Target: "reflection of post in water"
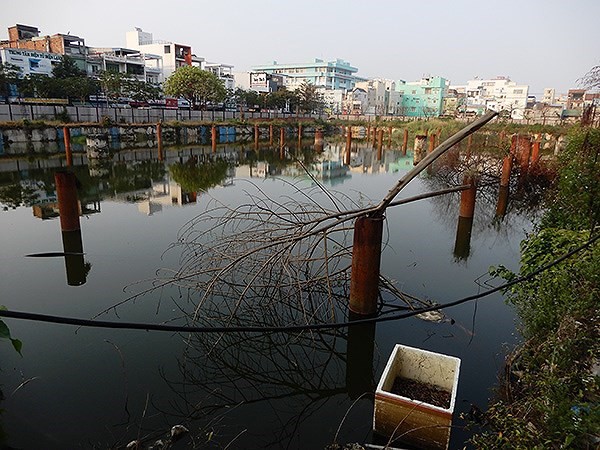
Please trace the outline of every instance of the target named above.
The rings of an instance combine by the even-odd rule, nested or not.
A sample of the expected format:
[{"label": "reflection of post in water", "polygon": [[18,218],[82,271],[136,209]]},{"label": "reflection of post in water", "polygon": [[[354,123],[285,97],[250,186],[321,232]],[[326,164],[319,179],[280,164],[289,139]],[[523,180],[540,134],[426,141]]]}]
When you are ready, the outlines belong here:
[{"label": "reflection of post in water", "polygon": [[71,146],[70,131],[69,127],[65,126],[63,128],[63,135],[65,148],[66,162],[67,166],[70,167],[73,165],[72,154]]},{"label": "reflection of post in water", "polygon": [[217,151],[217,130],[215,125],[212,125],[211,130],[211,137],[212,153],[216,153]]},{"label": "reflection of post in water", "polygon": [[257,123],[255,123],[254,128],[254,147],[255,151],[258,151],[259,147],[259,127]]},{"label": "reflection of post in water", "polygon": [[470,252],[470,244],[473,221],[475,207],[476,187],[476,181],[474,177],[470,176],[466,176],[464,180],[463,184],[469,184],[470,188],[461,192],[461,196],[459,216],[454,251],[454,257],[461,259],[467,259]]},{"label": "reflection of post in water", "polygon": [[388,127],[388,148],[390,148],[391,150],[392,144],[393,129],[392,127]]},{"label": "reflection of post in water", "polygon": [[346,166],[350,166],[351,156],[352,134],[352,130],[351,126],[347,126],[346,129],[346,146],[344,156],[344,163]]},{"label": "reflection of post in water", "polygon": [[[363,393],[373,391],[375,385],[374,381],[373,366],[375,334],[376,328],[376,323],[349,325],[348,332],[346,358],[346,385],[349,397],[353,399],[360,397]],[[366,317],[364,316],[355,314],[350,312],[349,322]]]},{"label": "reflection of post in water", "polygon": [[156,133],[158,152],[158,161],[163,161],[164,157],[163,152],[162,131],[162,125],[159,121],[156,126]]},{"label": "reflection of post in water", "polygon": [[384,130],[379,128],[378,132],[377,147],[377,161],[381,161],[382,157],[383,143],[383,136]]},{"label": "reflection of post in water", "polygon": [[414,146],[413,153],[413,165],[417,165],[425,156],[426,151],[425,146],[427,139],[427,135],[420,134],[415,136]]},{"label": "reflection of post in water", "polygon": [[322,152],[324,147],[323,132],[321,129],[316,129],[315,132],[314,144],[315,150],[318,154]]},{"label": "reflection of post in water", "polygon": [[63,171],[59,171],[55,173],[55,180],[59,210],[60,222],[61,227],[67,279],[67,284],[76,286],[84,284],[86,280],[86,271],[83,254],[83,247],[81,235],[79,216],[80,211],[77,193],[77,183],[75,175],[71,172]]}]

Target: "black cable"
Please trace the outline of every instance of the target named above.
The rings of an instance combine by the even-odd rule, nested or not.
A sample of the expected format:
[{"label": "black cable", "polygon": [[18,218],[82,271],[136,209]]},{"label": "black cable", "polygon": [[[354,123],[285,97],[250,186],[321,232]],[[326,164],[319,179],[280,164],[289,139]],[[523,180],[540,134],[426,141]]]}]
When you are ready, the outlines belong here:
[{"label": "black cable", "polygon": [[590,246],[600,238],[600,234],[592,237],[585,243],[553,261],[539,268],[527,275],[519,277],[495,288],[445,304],[415,310],[406,313],[385,317],[374,317],[356,320],[349,322],[342,322],[330,324],[313,324],[278,326],[269,326],[203,327],[165,325],[140,323],[102,321],[91,320],[5,310],[0,310],[0,317],[30,320],[42,322],[101,328],[121,329],[197,333],[212,333],[235,332],[262,333],[291,332],[297,332],[309,330],[336,329],[348,327],[353,325],[377,323],[407,318],[427,312],[448,308],[481,298],[506,289],[519,283],[527,281],[562,262]]}]

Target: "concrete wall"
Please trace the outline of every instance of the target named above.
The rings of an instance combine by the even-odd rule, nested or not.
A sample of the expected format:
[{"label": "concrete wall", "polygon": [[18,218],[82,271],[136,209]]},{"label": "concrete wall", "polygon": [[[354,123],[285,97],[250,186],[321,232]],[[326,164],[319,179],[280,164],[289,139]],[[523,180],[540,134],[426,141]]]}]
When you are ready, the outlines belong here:
[{"label": "concrete wall", "polygon": [[[24,120],[54,120],[66,111],[71,122],[101,122],[104,117],[115,123],[156,123],[160,121],[215,121],[241,118],[239,111],[202,111],[178,109],[149,109],[92,107],[48,105],[34,105],[0,104],[0,123]],[[308,118],[318,118],[318,115],[305,114],[297,115],[269,112],[244,112],[244,119],[293,118],[297,117]]]}]

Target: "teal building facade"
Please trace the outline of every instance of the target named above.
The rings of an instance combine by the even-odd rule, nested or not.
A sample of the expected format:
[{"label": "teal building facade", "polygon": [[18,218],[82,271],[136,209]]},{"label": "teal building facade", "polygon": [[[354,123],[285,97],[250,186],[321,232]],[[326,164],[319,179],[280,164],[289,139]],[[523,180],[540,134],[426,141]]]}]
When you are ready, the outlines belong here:
[{"label": "teal building facade", "polygon": [[438,117],[442,115],[443,111],[443,100],[447,85],[446,79],[438,76],[433,77],[425,77],[418,81],[414,82],[397,81],[395,85],[395,90],[401,95],[401,101],[400,114],[404,116],[425,118],[430,117]]}]

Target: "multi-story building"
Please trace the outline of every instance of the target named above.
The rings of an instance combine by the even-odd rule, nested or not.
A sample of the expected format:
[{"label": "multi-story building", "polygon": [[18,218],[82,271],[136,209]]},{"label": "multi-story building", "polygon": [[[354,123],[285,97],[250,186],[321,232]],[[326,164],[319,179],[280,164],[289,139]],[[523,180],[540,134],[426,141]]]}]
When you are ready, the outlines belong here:
[{"label": "multi-story building", "polygon": [[586,89],[569,89],[567,96],[567,104],[566,108],[570,110],[575,109],[582,110],[584,106],[584,101]]},{"label": "multi-story building", "polygon": [[157,55],[143,54],[136,50],[121,48],[108,48],[88,47],[87,72],[88,76],[94,76],[103,71],[117,72],[127,74],[140,81],[156,84],[163,82],[162,73],[162,61],[161,57]]},{"label": "multi-story building", "polygon": [[396,115],[400,112],[402,99],[400,93],[395,89],[396,85],[396,81],[380,79],[372,79],[364,81],[357,81],[356,86],[367,92],[367,103],[366,108],[363,108],[365,114],[382,115]]},{"label": "multi-story building", "polygon": [[467,81],[466,86],[452,86],[450,87],[459,90],[464,90],[466,97],[465,113],[471,113],[480,114],[487,109],[491,109],[499,112],[504,111],[514,119],[523,119],[525,115],[525,110],[527,106],[529,87],[528,85],[519,85],[515,82],[511,81],[509,77],[497,77],[493,79],[475,79]]},{"label": "multi-story building", "polygon": [[86,70],[86,63],[87,49],[84,39],[74,35],[66,34],[59,34],[40,36],[39,28],[25,25],[18,24],[8,28],[8,33],[9,39],[0,41],[0,48],[21,49],[70,56],[81,70]]},{"label": "multi-story building", "polygon": [[437,76],[427,76],[418,81],[412,82],[398,81],[395,85],[395,89],[401,97],[400,105],[398,109],[398,114],[410,117],[437,117],[443,114],[443,100],[444,94],[447,88],[447,82],[444,78]]},{"label": "multi-story building", "polygon": [[4,48],[0,50],[0,62],[11,64],[18,67],[22,76],[38,74],[51,76],[54,65],[58,63],[62,60],[62,54],[51,53],[40,51],[15,48]]},{"label": "multi-story building", "polygon": [[224,64],[218,63],[211,63],[205,62],[202,66],[203,69],[212,73],[218,77],[224,84],[225,88],[233,90],[235,87],[235,81],[233,73],[233,65]]},{"label": "multi-story building", "polygon": [[196,65],[200,68],[205,59],[198,57],[192,53],[192,46],[180,44],[168,41],[154,40],[152,33],[144,32],[141,28],[137,28],[133,31],[126,32],[126,44],[127,48],[134,49],[142,53],[147,54],[155,55],[161,58],[154,60],[147,60],[146,65],[152,68],[157,68],[158,61],[162,61],[162,73],[163,79],[168,78],[177,68],[187,65]]},{"label": "multi-story building", "polygon": [[353,89],[357,80],[363,80],[354,75],[359,70],[352,66],[346,61],[339,59],[331,61],[325,61],[320,59],[316,59],[309,63],[287,64],[280,64],[275,61],[271,64],[267,65],[254,66],[251,72],[271,74],[281,74],[286,76],[286,87],[291,90],[295,90],[305,82],[320,87],[327,89],[336,89],[349,90]]},{"label": "multi-story building", "polygon": [[348,92],[345,97],[343,104],[343,113],[346,114],[361,115],[365,113],[367,109],[368,105],[368,93],[363,89],[359,87],[355,87],[355,88]]},{"label": "multi-story building", "polygon": [[549,105],[551,105],[555,104],[556,92],[554,88],[545,88],[543,94],[543,96],[541,102],[542,103]]}]

